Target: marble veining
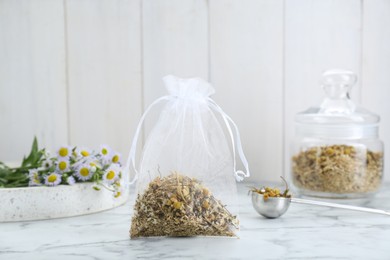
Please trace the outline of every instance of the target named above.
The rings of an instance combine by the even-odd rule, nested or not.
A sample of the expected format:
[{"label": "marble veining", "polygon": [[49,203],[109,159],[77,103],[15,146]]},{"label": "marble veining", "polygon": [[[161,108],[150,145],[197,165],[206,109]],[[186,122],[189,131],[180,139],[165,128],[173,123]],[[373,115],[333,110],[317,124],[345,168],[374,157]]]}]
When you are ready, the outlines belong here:
[{"label": "marble veining", "polygon": [[[239,233],[240,238],[155,238],[130,240],[128,234],[132,209],[131,201],[125,205],[109,211],[78,217],[37,221],[9,223],[0,223],[0,260],[25,259],[184,259],[390,259],[390,217],[379,215],[304,205],[292,204],[288,212],[282,218],[270,220],[259,216],[251,206],[251,200],[247,193],[246,185],[240,185],[239,191],[241,229]],[[386,209],[390,210],[390,182],[383,189],[367,206]]]}]

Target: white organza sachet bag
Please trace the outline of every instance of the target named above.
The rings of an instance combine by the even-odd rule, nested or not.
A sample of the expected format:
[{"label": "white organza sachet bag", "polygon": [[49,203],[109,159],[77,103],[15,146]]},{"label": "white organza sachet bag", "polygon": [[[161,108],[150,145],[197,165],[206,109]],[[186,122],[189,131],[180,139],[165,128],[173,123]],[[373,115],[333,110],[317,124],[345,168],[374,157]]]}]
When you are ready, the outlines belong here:
[{"label": "white organza sachet bag", "polygon": [[[136,198],[130,232],[131,237],[168,236],[235,236],[239,227],[236,180],[240,181],[245,177],[249,176],[248,164],[242,150],[239,133],[236,125],[210,97],[216,91],[209,83],[199,78],[182,79],[172,76],[167,76],[163,79],[169,94],[158,99],[150,105],[140,120],[132,145],[126,169],[133,167],[135,174],[132,184],[136,182]],[[166,103],[159,116],[153,128],[147,136],[138,167],[135,159],[137,144],[143,122],[149,111],[157,104],[162,102]],[[236,170],[236,150],[245,168],[245,172]],[[227,138],[225,132],[229,134]]]}]

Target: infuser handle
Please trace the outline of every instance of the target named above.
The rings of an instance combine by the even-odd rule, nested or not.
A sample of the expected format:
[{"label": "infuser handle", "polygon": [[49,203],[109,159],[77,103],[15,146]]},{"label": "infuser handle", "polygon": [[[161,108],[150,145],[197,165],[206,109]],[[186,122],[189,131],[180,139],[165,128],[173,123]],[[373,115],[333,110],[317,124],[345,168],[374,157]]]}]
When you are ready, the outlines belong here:
[{"label": "infuser handle", "polygon": [[327,202],[311,200],[296,198],[291,198],[291,202],[296,203],[305,204],[328,207],[345,209],[349,210],[365,212],[370,213],[380,214],[390,216],[390,211],[383,210],[370,208],[364,207],[354,206]]}]

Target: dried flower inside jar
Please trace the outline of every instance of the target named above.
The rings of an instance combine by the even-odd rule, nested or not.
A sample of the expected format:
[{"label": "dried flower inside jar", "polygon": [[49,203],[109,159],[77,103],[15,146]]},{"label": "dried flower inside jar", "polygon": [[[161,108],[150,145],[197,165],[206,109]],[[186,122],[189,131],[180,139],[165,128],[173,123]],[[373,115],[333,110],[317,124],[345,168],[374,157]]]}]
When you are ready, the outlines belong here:
[{"label": "dried flower inside jar", "polygon": [[365,147],[346,145],[332,145],[328,146],[311,147],[292,157],[292,162],[293,182],[297,187],[313,191],[339,193],[347,193],[370,192],[377,190],[381,182],[383,170],[383,153],[370,151]]}]

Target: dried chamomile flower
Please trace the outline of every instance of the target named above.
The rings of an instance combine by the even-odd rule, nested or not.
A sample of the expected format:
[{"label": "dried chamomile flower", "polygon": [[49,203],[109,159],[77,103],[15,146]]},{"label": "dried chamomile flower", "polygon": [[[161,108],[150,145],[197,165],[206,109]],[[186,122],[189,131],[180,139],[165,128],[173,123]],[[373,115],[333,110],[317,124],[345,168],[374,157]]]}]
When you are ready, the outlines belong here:
[{"label": "dried chamomile flower", "polygon": [[274,197],[278,197],[291,198],[291,194],[289,194],[289,190],[288,185],[286,181],[282,176],[281,178],[285,184],[286,187],[284,191],[282,192],[277,188],[265,187],[264,185],[262,188],[258,189],[254,187],[253,187],[248,191],[250,192],[254,192],[263,195],[264,202],[265,201],[266,201],[270,198]]},{"label": "dried chamomile flower", "polygon": [[383,171],[383,152],[374,152],[364,147],[345,145],[330,145],[328,146],[322,146],[312,147],[302,151],[298,154],[292,157],[293,184],[300,188],[313,191],[339,193],[347,193],[370,192],[378,189],[381,182]]},{"label": "dried chamomile flower", "polygon": [[238,227],[238,221],[236,217],[230,213],[222,203],[213,196],[209,189],[205,187],[197,180],[175,172],[165,177],[158,177],[153,180],[143,194],[139,194],[134,207],[134,212],[130,232],[132,238],[140,237],[159,236],[235,236],[234,232]]}]

